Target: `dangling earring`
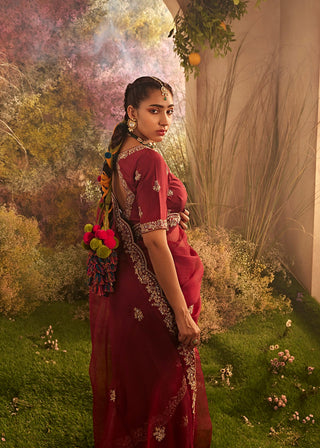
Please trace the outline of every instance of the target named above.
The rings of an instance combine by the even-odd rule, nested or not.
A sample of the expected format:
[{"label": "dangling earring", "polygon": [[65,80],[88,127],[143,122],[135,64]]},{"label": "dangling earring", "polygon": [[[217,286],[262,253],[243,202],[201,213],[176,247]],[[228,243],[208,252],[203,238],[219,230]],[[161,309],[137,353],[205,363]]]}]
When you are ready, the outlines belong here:
[{"label": "dangling earring", "polygon": [[128,131],[132,133],[135,129],[137,126],[137,121],[130,118],[127,121]]}]

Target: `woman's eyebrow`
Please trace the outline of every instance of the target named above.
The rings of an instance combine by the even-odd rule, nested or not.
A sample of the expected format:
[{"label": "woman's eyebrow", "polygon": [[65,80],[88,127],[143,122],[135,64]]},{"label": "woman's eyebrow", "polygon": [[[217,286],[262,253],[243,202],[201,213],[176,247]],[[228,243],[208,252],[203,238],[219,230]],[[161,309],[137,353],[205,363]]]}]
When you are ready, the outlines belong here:
[{"label": "woman's eyebrow", "polygon": [[[149,107],[153,107],[164,108],[164,106],[159,104],[152,104],[150,105],[149,106]],[[167,107],[169,108],[174,106],[174,104],[169,104]]]}]

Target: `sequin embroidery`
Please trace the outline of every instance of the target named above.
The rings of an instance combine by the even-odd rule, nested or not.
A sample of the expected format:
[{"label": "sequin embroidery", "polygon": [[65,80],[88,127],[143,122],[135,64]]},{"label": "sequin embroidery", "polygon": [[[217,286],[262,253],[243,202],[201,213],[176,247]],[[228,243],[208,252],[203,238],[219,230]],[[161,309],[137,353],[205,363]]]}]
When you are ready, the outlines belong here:
[{"label": "sequin embroidery", "polygon": [[115,402],[116,400],[116,391],[113,389],[111,389],[110,392],[110,401]]},{"label": "sequin embroidery", "polygon": [[158,180],[155,180],[153,188],[154,191],[159,192],[161,188],[160,184],[159,184]]},{"label": "sequin embroidery", "polygon": [[159,443],[160,442],[165,438],[165,428],[160,426],[161,427],[156,427],[153,433],[153,435],[156,439]]},{"label": "sequin embroidery", "polygon": [[143,313],[140,309],[135,307],[134,310],[134,315],[135,319],[136,319],[140,322],[142,321],[144,317]]}]

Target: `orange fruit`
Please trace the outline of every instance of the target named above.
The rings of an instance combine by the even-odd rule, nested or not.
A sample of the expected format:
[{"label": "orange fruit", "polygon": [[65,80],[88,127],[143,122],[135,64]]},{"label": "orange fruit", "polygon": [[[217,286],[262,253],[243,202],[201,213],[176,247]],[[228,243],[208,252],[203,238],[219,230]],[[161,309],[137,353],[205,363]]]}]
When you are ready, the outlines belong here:
[{"label": "orange fruit", "polygon": [[221,27],[226,31],[227,30],[226,25],[223,21],[222,23],[221,21],[220,26]]},{"label": "orange fruit", "polygon": [[199,65],[201,61],[201,59],[200,54],[196,52],[191,52],[193,53],[190,53],[188,58],[189,58],[190,65],[195,66]]}]

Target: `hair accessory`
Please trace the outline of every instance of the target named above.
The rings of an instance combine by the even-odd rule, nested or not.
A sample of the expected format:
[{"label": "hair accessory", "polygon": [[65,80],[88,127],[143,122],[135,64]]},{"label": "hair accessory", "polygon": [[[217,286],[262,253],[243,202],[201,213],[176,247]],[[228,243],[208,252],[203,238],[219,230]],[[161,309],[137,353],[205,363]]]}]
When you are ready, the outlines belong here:
[{"label": "hair accessory", "polygon": [[155,77],[150,77],[159,83],[161,87],[160,89],[161,93],[164,98],[165,102],[167,99],[167,97],[169,93],[168,89],[166,88],[161,80]]},{"label": "hair accessory", "polygon": [[137,124],[136,120],[132,120],[130,117],[127,121],[127,124],[129,132],[132,133],[137,126]]},{"label": "hair accessory", "polygon": [[153,142],[149,142],[149,143],[146,141],[142,141],[144,140],[133,133],[131,131],[130,136],[134,138],[143,145],[152,149],[156,147],[156,144]]},{"label": "hair accessory", "polygon": [[105,157],[106,159],[110,159],[112,156],[111,151],[110,153],[109,151],[105,153]]}]

